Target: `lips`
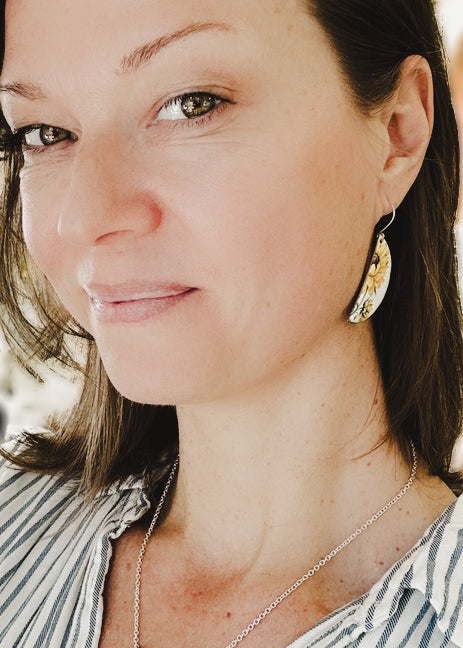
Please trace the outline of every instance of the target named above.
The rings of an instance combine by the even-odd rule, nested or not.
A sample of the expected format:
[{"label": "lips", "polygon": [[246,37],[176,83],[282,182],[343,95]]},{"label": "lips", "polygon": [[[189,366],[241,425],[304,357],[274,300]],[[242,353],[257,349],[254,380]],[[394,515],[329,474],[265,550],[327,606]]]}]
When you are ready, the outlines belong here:
[{"label": "lips", "polygon": [[198,290],[188,286],[173,284],[155,284],[144,282],[126,282],[118,285],[98,284],[90,284],[84,288],[88,296],[92,314],[95,319],[102,322],[124,323],[137,322],[158,316],[181,303]]}]

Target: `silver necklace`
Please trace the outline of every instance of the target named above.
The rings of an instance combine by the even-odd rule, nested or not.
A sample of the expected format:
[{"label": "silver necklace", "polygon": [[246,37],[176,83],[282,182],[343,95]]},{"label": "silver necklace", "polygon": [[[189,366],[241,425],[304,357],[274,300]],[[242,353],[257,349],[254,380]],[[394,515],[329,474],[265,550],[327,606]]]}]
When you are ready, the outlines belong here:
[{"label": "silver necklace", "polygon": [[[242,641],[282,602],[337,555],[340,551],[346,547],[381,517],[404,496],[414,483],[417,470],[417,458],[414,443],[410,441],[413,463],[409,478],[400,491],[386,504],[370,518],[353,532],[342,542],[282,593],[227,645],[226,648],[234,648]],[[179,462],[179,457],[177,457],[170,474],[142,544],[138,558],[136,571],[134,609],[134,623],[133,648],[140,648],[139,634],[140,592],[142,564],[147,545],[158,519],[169,489],[174,478]]]}]

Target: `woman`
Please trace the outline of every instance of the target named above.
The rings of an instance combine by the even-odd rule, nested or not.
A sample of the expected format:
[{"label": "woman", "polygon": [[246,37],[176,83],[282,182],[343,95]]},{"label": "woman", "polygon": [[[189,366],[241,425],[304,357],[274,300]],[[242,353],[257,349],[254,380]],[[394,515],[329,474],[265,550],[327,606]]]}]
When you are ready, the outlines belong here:
[{"label": "woman", "polygon": [[[21,358],[74,362],[65,341],[79,335],[88,351],[81,399],[66,421],[52,421],[49,430],[23,432],[4,452],[1,481],[0,642],[2,646],[222,646],[276,647],[341,646],[463,646],[461,575],[463,503],[454,497],[462,482],[449,469],[451,452],[460,428],[462,350],[453,238],[458,182],[457,136],[431,1],[204,0],[200,2],[128,0],[10,0],[5,7],[5,49],[1,80],[7,189],[4,202],[2,291],[6,334]],[[376,308],[390,273],[390,286],[383,303]]]}]

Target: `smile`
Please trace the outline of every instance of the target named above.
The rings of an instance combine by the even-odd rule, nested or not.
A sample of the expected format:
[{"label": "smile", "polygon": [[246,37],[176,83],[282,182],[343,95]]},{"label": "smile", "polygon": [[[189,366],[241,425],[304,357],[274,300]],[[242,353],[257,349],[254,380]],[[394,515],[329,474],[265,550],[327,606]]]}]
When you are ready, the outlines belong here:
[{"label": "smile", "polygon": [[91,287],[87,292],[93,317],[100,322],[119,323],[129,323],[138,322],[161,315],[188,298],[192,294],[198,290],[194,288],[173,286],[169,287],[159,287],[149,290],[144,289],[128,290],[126,286],[101,286],[97,287]]}]

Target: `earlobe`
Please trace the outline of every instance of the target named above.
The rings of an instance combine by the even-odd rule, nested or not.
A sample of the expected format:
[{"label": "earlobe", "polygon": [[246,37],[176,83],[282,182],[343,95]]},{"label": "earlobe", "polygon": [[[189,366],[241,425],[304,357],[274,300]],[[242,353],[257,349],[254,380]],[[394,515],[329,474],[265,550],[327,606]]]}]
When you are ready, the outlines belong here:
[{"label": "earlobe", "polygon": [[388,139],[388,155],[381,175],[382,197],[384,213],[390,210],[391,202],[396,205],[400,204],[415,180],[421,168],[432,133],[434,113],[433,102],[433,87],[432,74],[427,61],[421,56],[410,56],[402,63],[401,76],[394,96],[388,103],[384,116]]}]

